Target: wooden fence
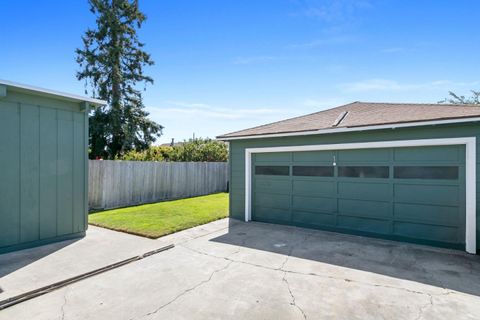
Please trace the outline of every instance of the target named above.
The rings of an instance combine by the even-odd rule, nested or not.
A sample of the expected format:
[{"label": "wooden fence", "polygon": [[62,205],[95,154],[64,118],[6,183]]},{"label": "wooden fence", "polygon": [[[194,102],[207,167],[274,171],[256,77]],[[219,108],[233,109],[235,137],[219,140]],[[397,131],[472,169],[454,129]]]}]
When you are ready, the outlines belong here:
[{"label": "wooden fence", "polygon": [[177,199],[227,191],[228,179],[228,164],[224,162],[153,162],[131,161],[89,160],[89,209],[106,209],[155,202],[164,200]]}]

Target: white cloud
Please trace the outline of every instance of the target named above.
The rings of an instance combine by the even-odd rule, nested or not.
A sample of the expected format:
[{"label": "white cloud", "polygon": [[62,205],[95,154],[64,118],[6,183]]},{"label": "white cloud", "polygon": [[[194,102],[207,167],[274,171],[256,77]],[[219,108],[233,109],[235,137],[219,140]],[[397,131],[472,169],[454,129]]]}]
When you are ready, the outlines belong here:
[{"label": "white cloud", "polygon": [[[180,116],[201,117],[205,118],[226,119],[234,120],[239,119],[246,119],[254,117],[269,116],[274,113],[281,111],[273,108],[224,108],[214,107],[207,104],[199,103],[193,103],[181,101],[165,101],[166,107],[158,108],[156,109],[161,109],[163,116],[171,117]],[[281,110],[284,112],[287,110]]]},{"label": "white cloud", "polygon": [[312,111],[314,112],[343,105],[350,102],[352,101],[348,101],[344,98],[328,98],[324,99],[320,98],[321,99],[315,98],[308,98],[304,100],[303,105],[307,107],[316,108]]},{"label": "white cloud", "polygon": [[194,132],[196,137],[214,137],[218,135],[243,129],[288,118],[306,113],[303,106],[299,108],[282,108],[260,107],[245,108],[231,107],[218,107],[203,103],[180,101],[163,101],[162,106],[152,107],[148,107],[151,118],[165,127],[164,134],[156,143],[168,142],[173,138],[178,141],[190,138]]},{"label": "white cloud", "polygon": [[396,81],[384,79],[368,79],[364,80],[355,82],[346,83],[340,86],[346,91],[349,92],[356,92],[377,91],[396,91],[408,89],[412,89],[412,85],[401,84]]},{"label": "white cloud", "polygon": [[409,53],[411,53],[424,50],[433,47],[431,46],[436,46],[434,43],[430,42],[420,41],[422,42],[418,42],[404,46],[398,45],[400,46],[394,46],[385,48],[381,50],[380,51],[380,52],[388,54]]},{"label": "white cloud", "polygon": [[150,113],[151,119],[161,124],[165,127],[164,134],[156,143],[170,142],[173,137],[177,141],[191,138],[194,132],[196,137],[214,137],[226,133],[244,129],[314,112],[337,106],[350,101],[344,101],[344,98],[324,98],[310,97],[296,102],[292,102],[291,106],[284,106],[276,108],[267,106],[265,107],[237,107],[233,106],[223,107],[214,106],[205,103],[176,100],[163,101],[160,106],[146,108]]},{"label": "white cloud", "polygon": [[386,53],[398,53],[408,51],[406,48],[402,47],[393,47],[389,48],[386,48],[382,50],[381,51],[381,52]]},{"label": "white cloud", "polygon": [[360,92],[383,91],[393,91],[397,92],[400,91],[423,90],[441,88],[446,90],[450,90],[461,87],[472,87],[480,85],[480,81],[466,82],[458,82],[447,80],[438,80],[422,83],[401,83],[397,81],[388,79],[380,79],[368,79],[360,81],[347,83],[340,85],[340,88],[347,92]]},{"label": "white cloud", "polygon": [[352,19],[353,15],[359,10],[372,7],[371,1],[361,0],[306,0],[301,2],[303,5],[302,15],[309,17],[316,18],[326,22],[341,22]]},{"label": "white cloud", "polygon": [[283,58],[276,56],[252,56],[250,57],[238,57],[234,59],[233,64],[243,65],[270,62],[280,60]]},{"label": "white cloud", "polygon": [[342,36],[327,37],[310,41],[303,43],[294,44],[289,46],[291,48],[311,48],[323,46],[348,44],[357,41],[354,37],[346,35],[340,35]]},{"label": "white cloud", "polygon": [[432,82],[431,81],[431,85],[436,86],[440,86],[459,87],[471,87],[469,88],[475,87],[480,85],[480,81],[463,82],[446,80],[437,80]]}]

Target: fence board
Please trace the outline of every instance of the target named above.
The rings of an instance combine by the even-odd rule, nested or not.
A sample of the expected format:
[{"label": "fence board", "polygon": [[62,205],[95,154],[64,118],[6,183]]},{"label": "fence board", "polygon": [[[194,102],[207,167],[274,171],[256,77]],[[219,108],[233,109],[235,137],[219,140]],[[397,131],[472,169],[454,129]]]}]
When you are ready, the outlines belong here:
[{"label": "fence board", "polygon": [[106,209],[156,202],[164,200],[178,199],[226,191],[228,182],[228,164],[220,162],[157,162],[97,160],[89,160],[89,210]]}]

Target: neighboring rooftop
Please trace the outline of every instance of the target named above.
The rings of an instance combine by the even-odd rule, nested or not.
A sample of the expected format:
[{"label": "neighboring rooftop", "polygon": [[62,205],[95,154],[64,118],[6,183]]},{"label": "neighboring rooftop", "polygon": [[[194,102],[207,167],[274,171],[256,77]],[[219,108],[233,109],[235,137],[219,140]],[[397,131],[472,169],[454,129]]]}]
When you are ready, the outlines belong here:
[{"label": "neighboring rooftop", "polygon": [[11,90],[17,92],[31,93],[35,93],[44,96],[55,98],[60,98],[64,100],[75,102],[86,102],[94,106],[100,106],[108,104],[106,101],[93,98],[61,92],[48,89],[41,88],[33,86],[22,84],[0,79],[0,86],[6,86],[7,90]]},{"label": "neighboring rooftop", "polygon": [[222,139],[293,133],[323,131],[342,128],[358,128],[368,126],[374,126],[415,123],[431,121],[463,119],[476,118],[480,119],[480,106],[474,105],[432,104],[396,103],[386,103],[354,102],[342,106],[306,115],[234,132],[222,135],[216,138]]}]

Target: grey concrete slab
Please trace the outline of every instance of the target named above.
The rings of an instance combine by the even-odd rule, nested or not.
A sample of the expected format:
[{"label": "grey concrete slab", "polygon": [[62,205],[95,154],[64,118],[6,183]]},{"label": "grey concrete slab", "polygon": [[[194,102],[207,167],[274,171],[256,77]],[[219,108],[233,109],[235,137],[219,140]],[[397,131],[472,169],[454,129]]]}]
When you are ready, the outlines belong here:
[{"label": "grey concrete slab", "polygon": [[83,238],[60,242],[38,247],[0,255],[0,300],[59,281],[84,273],[153,249],[159,245],[153,241],[144,238],[90,226],[87,232],[87,236]]},{"label": "grey concrete slab", "polygon": [[[9,308],[0,313],[0,319],[261,319],[478,319],[480,314],[480,258],[460,252],[311,230],[258,223],[237,223],[227,226],[227,219],[152,241],[158,243],[165,241],[176,242],[176,248],[74,284],[62,289]],[[129,239],[137,244],[137,236]]]},{"label": "grey concrete slab", "polygon": [[202,226],[197,227],[154,240],[125,233],[118,232],[93,226],[89,226],[86,237],[77,239],[60,242],[38,247],[0,255],[0,300],[2,300],[81,274],[130,258],[172,243],[181,243],[212,232],[228,228],[228,221],[224,219]]}]

